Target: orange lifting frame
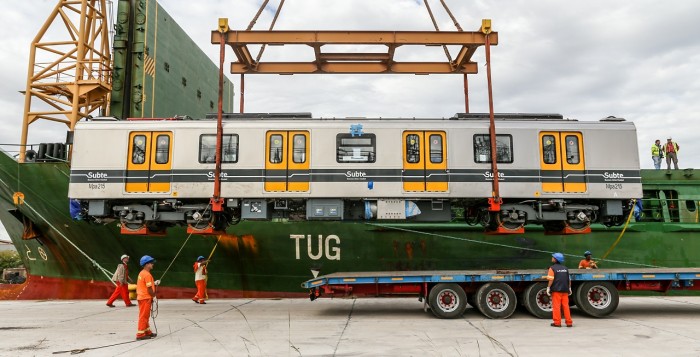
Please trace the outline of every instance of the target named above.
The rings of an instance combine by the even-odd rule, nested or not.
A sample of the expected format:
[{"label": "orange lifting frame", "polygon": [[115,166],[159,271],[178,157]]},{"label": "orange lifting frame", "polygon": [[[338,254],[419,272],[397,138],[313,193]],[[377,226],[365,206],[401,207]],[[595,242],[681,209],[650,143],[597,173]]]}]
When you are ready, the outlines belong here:
[{"label": "orange lifting frame", "polygon": [[[223,35],[226,44],[231,46],[238,60],[231,64],[231,74],[308,74],[317,73],[350,74],[394,73],[399,74],[478,74],[478,65],[470,60],[479,46],[485,45],[487,35],[480,31],[469,32],[461,31],[286,31],[239,31],[229,30],[223,33],[216,30],[211,33],[211,44],[219,44]],[[315,60],[311,62],[257,62],[248,49],[247,45],[305,45],[312,48]],[[442,62],[394,62],[394,51],[399,47],[408,45],[423,46],[462,46],[455,60]],[[321,48],[325,45],[387,45],[387,52],[356,53],[342,52],[324,53]],[[492,32],[488,34],[491,45],[498,45],[498,32]]]}]

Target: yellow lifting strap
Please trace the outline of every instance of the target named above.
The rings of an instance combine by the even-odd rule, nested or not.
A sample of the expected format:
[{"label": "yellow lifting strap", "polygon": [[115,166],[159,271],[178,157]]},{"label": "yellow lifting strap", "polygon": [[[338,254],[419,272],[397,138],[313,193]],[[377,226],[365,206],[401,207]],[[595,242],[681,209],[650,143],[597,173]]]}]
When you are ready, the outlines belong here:
[{"label": "yellow lifting strap", "polygon": [[632,200],[633,209],[631,209],[626,221],[625,225],[623,229],[616,240],[601,258],[601,260],[603,260],[609,255],[619,242],[624,234],[629,224],[634,211],[634,206],[636,203],[636,199]]},{"label": "yellow lifting strap", "polygon": [[[219,235],[216,243],[209,255],[207,259],[207,261],[210,261],[212,256],[213,256],[214,252],[216,249],[221,238],[221,235]],[[205,288],[205,299],[208,299],[208,293]],[[208,283],[208,273],[205,277],[205,279]]]}]

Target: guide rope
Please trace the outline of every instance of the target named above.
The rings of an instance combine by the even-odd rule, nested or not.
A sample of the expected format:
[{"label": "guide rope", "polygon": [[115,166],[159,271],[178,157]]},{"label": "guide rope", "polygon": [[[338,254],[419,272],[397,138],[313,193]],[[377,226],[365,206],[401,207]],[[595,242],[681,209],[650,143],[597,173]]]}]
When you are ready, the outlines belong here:
[{"label": "guide rope", "polygon": [[[468,242],[477,244],[481,244],[500,247],[502,248],[522,250],[540,253],[551,254],[552,252],[543,250],[525,247],[509,245],[500,243],[481,241],[473,239],[458,237],[435,233],[423,232],[411,229],[388,225],[373,223],[365,223],[365,224],[386,229],[391,229],[411,233],[425,235]],[[659,268],[659,266],[648,264],[637,263],[621,261],[609,259],[600,259],[608,262],[654,268]],[[581,254],[570,254],[562,253],[566,256],[575,257],[579,257]]]}]

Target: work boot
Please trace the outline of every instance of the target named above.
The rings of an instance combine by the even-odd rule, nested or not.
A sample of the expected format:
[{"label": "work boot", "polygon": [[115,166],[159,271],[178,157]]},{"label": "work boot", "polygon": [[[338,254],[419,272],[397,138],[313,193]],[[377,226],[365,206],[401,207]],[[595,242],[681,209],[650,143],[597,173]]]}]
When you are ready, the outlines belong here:
[{"label": "work boot", "polygon": [[154,336],[150,335],[145,335],[141,336],[137,336],[136,339],[137,340],[145,340],[150,339]]},{"label": "work boot", "polygon": [[108,303],[105,305],[111,308],[115,307],[115,305]]},{"label": "work boot", "polygon": [[561,327],[561,325],[558,325],[554,323],[551,323],[550,326],[553,327]]}]

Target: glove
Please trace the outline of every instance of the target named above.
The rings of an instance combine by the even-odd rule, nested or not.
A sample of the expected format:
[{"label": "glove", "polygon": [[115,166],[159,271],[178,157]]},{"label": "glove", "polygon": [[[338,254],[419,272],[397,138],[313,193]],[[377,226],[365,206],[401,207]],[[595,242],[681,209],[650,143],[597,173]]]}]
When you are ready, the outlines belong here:
[{"label": "glove", "polygon": [[161,281],[159,280],[157,280],[153,283],[157,286],[160,285]]},{"label": "glove", "polygon": [[570,297],[573,293],[572,294],[572,290],[573,289],[569,288],[569,295]]},{"label": "glove", "polygon": [[547,287],[546,292],[547,295],[550,296],[551,296],[550,287]]}]

